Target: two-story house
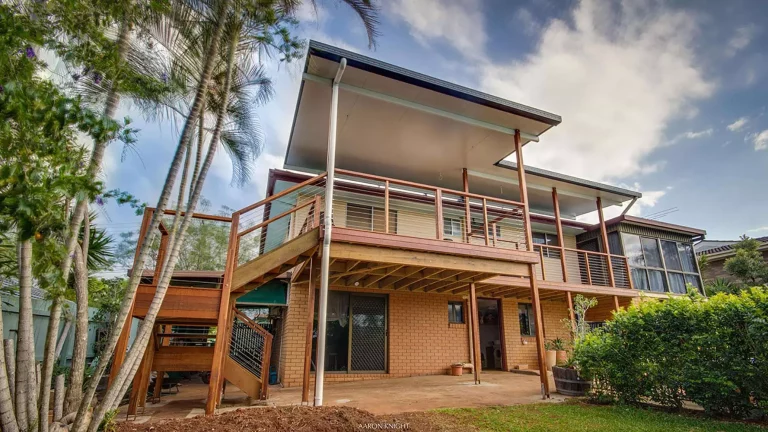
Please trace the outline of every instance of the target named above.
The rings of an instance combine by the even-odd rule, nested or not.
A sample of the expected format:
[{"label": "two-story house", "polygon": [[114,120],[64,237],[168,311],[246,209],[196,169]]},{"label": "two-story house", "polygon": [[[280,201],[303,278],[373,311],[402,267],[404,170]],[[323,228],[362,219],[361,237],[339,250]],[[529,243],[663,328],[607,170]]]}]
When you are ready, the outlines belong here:
[{"label": "two-story house", "polygon": [[[610,319],[614,311],[642,298],[684,294],[687,284],[702,288],[692,245],[705,231],[626,215],[641,193],[524,165],[525,146],[546,145],[546,131],[562,122],[557,115],[440,80],[321,43],[310,43],[283,169],[271,169],[266,199],[233,213],[227,264],[206,306],[195,303],[196,313],[214,303],[202,324],[230,330],[204,353],[212,371],[208,411],[212,413],[223,378],[245,387],[248,370],[257,376],[263,398],[270,362],[283,386],[304,386],[303,399],[307,402],[314,382],[314,401],[322,405],[323,383],[445,373],[457,361],[471,364],[477,380],[484,369],[534,369],[541,377],[543,394],[549,394],[543,347],[545,340],[570,337],[567,322],[582,319],[597,323]],[[235,305],[277,285],[285,286],[284,304],[273,339],[262,334]],[[599,303],[584,317],[575,317],[570,308],[576,293],[594,297]],[[173,286],[164,305],[180,314],[189,293],[173,297]],[[613,206],[625,208],[620,216],[606,221],[602,209]],[[596,211],[599,224],[577,222],[577,217]],[[270,347],[279,345],[279,353],[273,356]],[[145,293],[153,293],[150,279]]]}]

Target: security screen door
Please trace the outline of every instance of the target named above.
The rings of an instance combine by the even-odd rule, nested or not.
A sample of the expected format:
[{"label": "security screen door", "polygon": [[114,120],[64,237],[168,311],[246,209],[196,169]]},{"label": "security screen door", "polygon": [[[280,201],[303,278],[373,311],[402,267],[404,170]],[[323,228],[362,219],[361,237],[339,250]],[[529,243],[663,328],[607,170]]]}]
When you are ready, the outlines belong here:
[{"label": "security screen door", "polygon": [[[360,294],[330,290],[328,298],[328,307],[326,333],[325,367],[327,372],[387,372],[387,296]],[[317,312],[319,293],[316,294],[312,355],[312,368],[314,371],[317,336]]]},{"label": "security screen door", "polygon": [[357,372],[364,371],[382,372],[386,370],[386,359],[387,333],[386,312],[387,300],[385,296],[357,295],[352,294],[350,298],[351,332],[350,361],[351,371]]}]

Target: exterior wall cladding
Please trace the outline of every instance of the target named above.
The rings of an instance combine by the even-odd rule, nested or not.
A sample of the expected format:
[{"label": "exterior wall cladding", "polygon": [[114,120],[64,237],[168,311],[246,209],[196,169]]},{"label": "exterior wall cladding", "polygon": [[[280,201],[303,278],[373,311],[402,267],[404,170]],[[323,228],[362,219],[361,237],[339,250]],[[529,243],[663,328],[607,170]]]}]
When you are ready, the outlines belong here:
[{"label": "exterior wall cladding", "polygon": [[[470,361],[468,324],[449,324],[448,319],[447,301],[466,301],[466,297],[430,293],[385,291],[388,295],[388,373],[359,374],[353,373],[326,373],[327,382],[351,381],[424,375],[445,374],[452,363]],[[286,387],[301,386],[303,373],[306,341],[306,327],[309,312],[307,302],[308,284],[295,284],[291,287],[289,303],[285,319],[279,373],[282,384]],[[535,338],[521,336],[518,314],[518,299],[502,299],[503,329],[508,370],[524,364],[528,369],[537,369],[537,359]],[[569,332],[562,320],[568,318],[567,304],[564,299],[542,301],[545,339],[569,338]],[[594,316],[590,317],[594,321],[608,319],[612,310],[612,304],[605,304],[595,308]],[[352,289],[344,288],[345,291],[383,293],[379,290]]]}]

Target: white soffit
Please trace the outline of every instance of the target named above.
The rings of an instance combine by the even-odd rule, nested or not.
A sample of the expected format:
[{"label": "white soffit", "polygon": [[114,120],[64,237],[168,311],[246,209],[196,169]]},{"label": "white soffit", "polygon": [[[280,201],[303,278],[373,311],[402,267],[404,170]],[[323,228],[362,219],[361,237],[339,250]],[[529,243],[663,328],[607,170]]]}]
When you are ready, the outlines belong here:
[{"label": "white soffit", "polygon": [[[364,95],[341,87],[339,98],[336,167],[459,190],[462,186],[462,169],[486,170],[493,169],[495,163],[512,153],[514,148],[513,136],[505,133]],[[342,79],[342,83],[480,121],[537,135],[550,128],[548,124],[433,91],[353,67],[348,66]],[[297,108],[294,126],[284,166],[316,170],[325,170],[330,106],[330,85],[312,80],[304,80]],[[311,55],[308,62],[307,73],[320,78],[331,78],[337,69],[338,63]]]}]

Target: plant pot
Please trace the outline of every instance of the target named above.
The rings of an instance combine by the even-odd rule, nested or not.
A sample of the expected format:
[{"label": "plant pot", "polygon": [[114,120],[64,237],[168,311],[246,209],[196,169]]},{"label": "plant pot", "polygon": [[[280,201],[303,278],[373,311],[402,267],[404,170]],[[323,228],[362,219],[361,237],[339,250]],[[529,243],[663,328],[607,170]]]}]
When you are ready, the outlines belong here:
[{"label": "plant pot", "polygon": [[552,369],[554,379],[557,392],[567,396],[583,396],[587,394],[591,387],[591,381],[583,380],[580,377],[578,371],[574,369],[555,366]]},{"label": "plant pot", "polygon": [[552,367],[556,365],[557,352],[553,350],[551,351],[547,350],[549,351],[546,351],[546,367],[551,370]]},{"label": "plant pot", "polygon": [[556,363],[557,365],[561,365],[566,363],[568,359],[568,355],[567,351],[563,350],[560,350],[556,351]]},{"label": "plant pot", "polygon": [[463,365],[452,365],[451,368],[451,375],[454,376],[462,376],[463,372]]}]

